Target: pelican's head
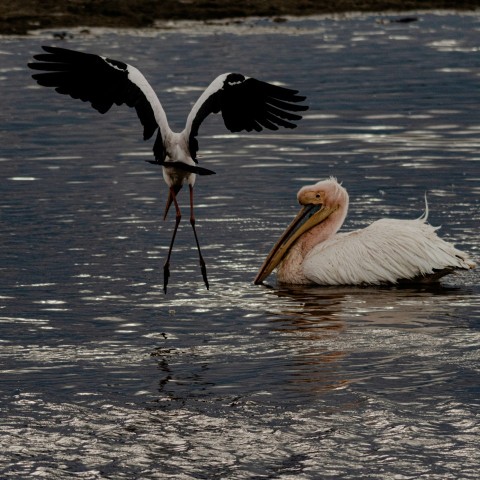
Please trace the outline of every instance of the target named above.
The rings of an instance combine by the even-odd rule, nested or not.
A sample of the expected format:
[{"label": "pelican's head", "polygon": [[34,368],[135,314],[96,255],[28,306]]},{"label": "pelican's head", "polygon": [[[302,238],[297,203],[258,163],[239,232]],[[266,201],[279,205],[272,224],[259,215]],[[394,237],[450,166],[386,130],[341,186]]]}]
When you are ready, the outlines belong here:
[{"label": "pelican's head", "polygon": [[299,203],[304,206],[311,205],[323,205],[324,207],[333,208],[343,205],[348,201],[348,195],[345,189],[337,181],[333,176],[329,178],[318,182],[312,185],[305,186],[300,189],[297,194],[297,198]]},{"label": "pelican's head", "polygon": [[302,208],[295,218],[282,235],[269,254],[256,277],[254,283],[259,284],[280,264],[287,254],[290,248],[297,239],[314,227],[323,222],[342,206],[348,206],[348,195],[345,189],[339,184],[335,178],[331,177],[329,179],[321,181],[316,184],[302,187],[297,194],[297,198]]}]

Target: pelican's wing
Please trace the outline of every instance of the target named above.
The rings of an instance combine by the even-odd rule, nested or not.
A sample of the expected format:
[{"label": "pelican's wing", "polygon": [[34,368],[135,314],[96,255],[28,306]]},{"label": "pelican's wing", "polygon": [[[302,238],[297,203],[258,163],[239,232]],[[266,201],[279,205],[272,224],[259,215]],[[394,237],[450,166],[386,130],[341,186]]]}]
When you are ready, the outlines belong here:
[{"label": "pelican's wing", "polygon": [[93,54],[85,53],[62,48],[43,46],[44,53],[33,56],[38,61],[27,64],[31,69],[43,71],[32,76],[40,85],[54,88],[58,93],[69,95],[73,98],[92,103],[92,107],[104,115],[114,104],[119,105],[125,104],[130,107],[134,107],[144,129],[143,136],[145,140],[151,138],[158,127],[159,133],[154,148],[155,158],[163,160],[164,154],[163,140],[169,128],[165,113],[153,89],[139,70],[132,66],[120,61]]},{"label": "pelican's wing", "polygon": [[474,264],[467,255],[439,237],[436,233],[437,228],[426,223],[424,219],[408,220],[382,219],[373,223],[365,229],[338,235],[316,246],[306,257],[304,263],[304,272],[307,278],[316,284],[341,285],[382,284],[403,281],[416,281],[429,277],[437,279],[453,270],[474,268]]},{"label": "pelican's wing", "polygon": [[306,97],[298,95],[298,91],[271,84],[241,75],[237,73],[227,73],[219,76],[210,84],[194,105],[187,119],[185,133],[188,138],[191,156],[195,159],[198,148],[198,143],[196,139],[200,125],[209,114],[221,112],[225,125],[230,132],[249,131],[260,131],[264,128],[276,131],[279,127],[296,128],[295,122],[303,117],[294,112],[307,111],[308,106],[300,104]]}]

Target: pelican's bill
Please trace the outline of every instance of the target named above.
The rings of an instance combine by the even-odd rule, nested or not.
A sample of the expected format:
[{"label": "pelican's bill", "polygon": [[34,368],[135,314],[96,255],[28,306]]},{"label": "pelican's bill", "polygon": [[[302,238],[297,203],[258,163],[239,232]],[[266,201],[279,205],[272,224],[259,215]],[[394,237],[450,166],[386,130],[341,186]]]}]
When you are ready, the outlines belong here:
[{"label": "pelican's bill", "polygon": [[329,207],[319,204],[309,204],[304,206],[284,232],[271,250],[259,271],[254,281],[255,284],[260,284],[268,277],[284,258],[290,248],[298,238],[306,232],[326,219],[338,208],[334,207]]}]

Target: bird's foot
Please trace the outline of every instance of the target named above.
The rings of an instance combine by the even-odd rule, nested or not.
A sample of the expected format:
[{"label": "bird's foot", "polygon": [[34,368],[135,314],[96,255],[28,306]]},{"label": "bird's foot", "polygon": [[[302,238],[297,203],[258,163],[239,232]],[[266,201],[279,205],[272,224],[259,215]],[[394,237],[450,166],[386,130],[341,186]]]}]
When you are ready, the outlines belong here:
[{"label": "bird's foot", "polygon": [[207,276],[206,267],[205,263],[203,262],[200,263],[202,276],[207,290],[209,290],[209,284]]},{"label": "bird's foot", "polygon": [[168,282],[170,275],[169,262],[166,262],[164,265],[164,292],[166,295],[167,291],[167,288]]}]

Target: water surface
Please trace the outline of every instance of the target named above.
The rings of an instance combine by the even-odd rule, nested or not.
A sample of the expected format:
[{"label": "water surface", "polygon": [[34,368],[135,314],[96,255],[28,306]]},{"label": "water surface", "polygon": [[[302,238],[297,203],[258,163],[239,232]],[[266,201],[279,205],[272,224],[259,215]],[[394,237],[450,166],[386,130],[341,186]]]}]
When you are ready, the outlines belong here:
[{"label": "water surface", "polygon": [[[359,228],[380,217],[417,218],[422,212],[427,191],[432,225],[443,225],[439,233],[478,259],[479,192],[479,16],[422,13],[416,23],[389,23],[390,17],[370,16],[298,19],[280,25],[259,19],[232,26],[183,24],[171,30],[117,32],[96,30],[59,42],[47,31],[29,37],[1,38],[1,196],[0,302],[1,408],[0,465],[2,478],[171,479],[450,478],[476,478],[479,467],[479,270],[463,273],[430,288],[277,288],[273,275],[265,287],[251,283],[275,239],[297,211],[295,195],[300,186],[334,174],[350,192],[351,206],[345,229]],[[153,142],[144,143],[135,113],[121,107],[103,117],[82,103],[37,87],[24,66],[43,43],[105,54],[139,66],[158,93],[173,128],[180,130],[193,103],[215,75],[231,70],[294,87],[307,95],[310,109],[296,131],[230,135],[213,115],[200,128],[200,163],[218,174],[197,180],[197,225],[212,288],[204,289],[189,222],[181,224],[171,266],[172,274],[167,296],[162,291],[162,268],[174,222],[161,220],[166,193],[160,170],[149,164]],[[181,205],[187,213],[188,197],[183,192]]]}]

